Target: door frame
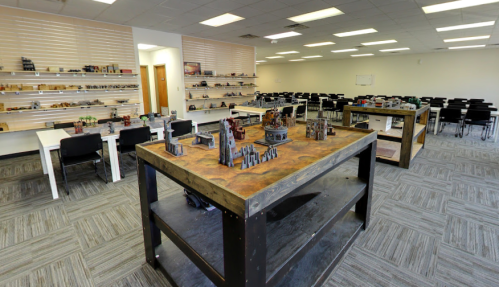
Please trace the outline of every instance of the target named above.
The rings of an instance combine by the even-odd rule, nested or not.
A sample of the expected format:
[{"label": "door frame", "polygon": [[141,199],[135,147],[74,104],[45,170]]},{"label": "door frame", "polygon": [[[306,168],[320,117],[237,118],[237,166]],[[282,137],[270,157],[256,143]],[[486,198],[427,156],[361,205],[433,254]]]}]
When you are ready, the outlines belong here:
[{"label": "door frame", "polygon": [[[154,109],[153,109],[151,97],[150,80],[149,69],[149,65],[140,65],[141,69],[143,67],[147,68],[146,69],[147,84],[148,90],[148,96],[149,106],[151,110],[152,113]],[[142,99],[143,97],[143,90],[142,92]],[[142,78],[142,73],[141,76]],[[145,109],[144,112],[145,114]]]},{"label": "door frame", "polygon": [[[167,76],[166,64],[164,63],[162,64],[157,64],[153,65],[154,69],[155,77],[155,82],[156,100],[156,106],[159,114],[160,112],[161,114],[161,109],[160,102],[158,85],[157,78],[157,72],[156,67],[164,66],[165,70],[165,76],[166,88],[168,89],[168,85]],[[168,91],[169,90],[166,90],[167,96],[168,98]],[[169,100],[167,98],[168,102],[169,104]]]}]

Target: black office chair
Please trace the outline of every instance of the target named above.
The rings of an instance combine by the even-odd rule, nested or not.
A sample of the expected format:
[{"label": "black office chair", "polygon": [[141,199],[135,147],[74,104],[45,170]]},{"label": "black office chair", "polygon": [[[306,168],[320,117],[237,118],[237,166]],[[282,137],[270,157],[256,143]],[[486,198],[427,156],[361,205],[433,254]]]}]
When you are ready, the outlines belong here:
[{"label": "black office chair", "polygon": [[[58,123],[54,124],[54,129],[58,129],[69,128],[74,127],[74,122],[69,122],[65,123]],[[84,122],[82,122],[83,126],[86,126],[86,123]]]},{"label": "black office chair", "polygon": [[336,105],[335,109],[334,110],[336,113],[336,121],[339,121],[338,113],[340,113],[340,111],[343,115],[344,107],[344,106],[348,106],[349,104],[348,100],[339,100]]},{"label": "black office chair", "polygon": [[311,96],[311,98],[308,102],[308,107],[319,110],[320,106],[320,100],[319,96],[315,95],[316,96]]},{"label": "black office chair", "polygon": [[462,133],[464,133],[464,129],[467,124],[468,126],[468,131],[467,136],[469,135],[473,125],[482,126],[482,130],[481,137],[482,141],[485,141],[489,137],[490,137],[489,133],[491,124],[491,110],[475,109],[468,109],[466,114],[464,120],[462,127]]},{"label": "black office chair", "polygon": [[138,127],[140,128],[125,129],[120,131],[120,134],[118,150],[120,155],[120,169],[121,177],[125,178],[124,168],[123,161],[123,154],[129,154],[136,151],[136,145],[146,142],[151,140],[151,133],[149,127]]},{"label": "black office chair", "polygon": [[173,121],[171,124],[171,128],[174,130],[172,134],[172,137],[176,137],[192,133],[192,120],[181,120],[177,121]]},{"label": "black office chair", "polygon": [[288,115],[290,117],[292,116],[294,108],[292,107],[284,107],[282,111],[282,113],[281,117],[285,117],[283,116]]},{"label": "black office chair", "polygon": [[98,120],[98,124],[104,124],[108,122],[119,122],[123,121],[123,118],[119,117],[115,118],[102,119]]},{"label": "black office chair", "polygon": [[433,97],[423,97],[422,96],[421,101],[426,102],[431,102],[433,99]]},{"label": "black office chair", "polygon": [[103,150],[103,143],[100,134],[88,134],[90,135],[85,135],[67,138],[60,141],[60,149],[58,153],[59,160],[60,162],[62,175],[65,182],[66,193],[69,195],[69,189],[67,179],[66,167],[92,161],[94,162],[95,172],[97,175],[97,166],[96,161],[101,160],[103,165],[106,184],[108,183]]},{"label": "black office chair", "polygon": [[484,99],[470,99],[469,102],[470,104],[475,103],[480,103],[484,102]]},{"label": "black office chair", "polygon": [[306,106],[304,105],[299,105],[296,110],[296,118],[303,117],[305,117],[306,110]]},{"label": "black office chair", "polygon": [[448,99],[445,97],[435,97],[432,99],[437,100],[443,100],[444,101]]},{"label": "black office chair", "polygon": [[466,109],[466,104],[464,103],[450,103],[452,104],[448,104],[448,108],[461,109]]},{"label": "black office chair", "polygon": [[460,136],[458,137],[462,137],[462,130],[460,133],[460,127],[462,127],[462,116],[461,109],[446,108],[442,108],[440,111],[439,121],[440,127],[437,127],[438,134],[439,133],[441,133],[447,123],[452,123],[456,124],[455,137]]},{"label": "black office chair", "polygon": [[478,103],[470,103],[469,108],[470,109],[477,109],[488,108],[489,106],[488,104]]},{"label": "black office chair", "polygon": [[274,100],[270,97],[266,97],[264,98],[265,102],[271,102]]},{"label": "black office chair", "polygon": [[338,99],[338,95],[334,94],[329,94],[329,98],[333,100],[337,100]]},{"label": "black office chair", "polygon": [[333,101],[323,101],[322,104],[322,110],[326,112],[328,112],[328,118],[331,118],[330,115],[331,112],[335,112],[335,105]]}]

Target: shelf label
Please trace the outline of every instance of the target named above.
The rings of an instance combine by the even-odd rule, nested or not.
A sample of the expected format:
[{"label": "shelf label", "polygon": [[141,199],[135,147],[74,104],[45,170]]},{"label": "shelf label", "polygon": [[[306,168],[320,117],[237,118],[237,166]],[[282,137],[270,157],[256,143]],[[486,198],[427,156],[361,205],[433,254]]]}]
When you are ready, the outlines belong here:
[{"label": "shelf label", "polygon": [[78,91],[77,89],[77,93],[80,93],[79,89]]},{"label": "shelf label", "polygon": [[121,73],[119,76],[118,74],[118,77],[122,77]]},{"label": "shelf label", "polygon": [[118,91],[122,92],[124,90],[121,89]]},{"label": "shelf label", "polygon": [[24,111],[20,111],[17,113],[22,113]]},{"label": "shelf label", "polygon": [[39,91],[39,94],[43,94],[43,91]]},{"label": "shelf label", "polygon": [[15,95],[20,95],[20,93],[21,92],[17,91],[16,90]]},{"label": "shelf label", "polygon": [[5,95],[5,92],[1,91],[3,92],[0,92],[1,95]]},{"label": "shelf label", "polygon": [[105,90],[105,92],[108,92],[108,90]]},{"label": "shelf label", "polygon": [[40,76],[39,72],[35,72],[35,76]]},{"label": "shelf label", "polygon": [[135,73],[132,77],[136,78],[134,77],[136,77]]},{"label": "shelf label", "polygon": [[86,90],[83,92],[88,93],[88,91]]}]

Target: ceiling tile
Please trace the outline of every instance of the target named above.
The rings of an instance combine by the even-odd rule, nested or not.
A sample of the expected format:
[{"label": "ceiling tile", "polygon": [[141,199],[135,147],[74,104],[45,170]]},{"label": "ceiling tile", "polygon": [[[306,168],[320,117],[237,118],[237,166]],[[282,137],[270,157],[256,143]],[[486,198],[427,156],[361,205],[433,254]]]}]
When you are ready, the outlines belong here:
[{"label": "ceiling tile", "polygon": [[57,13],[60,11],[64,4],[61,2],[39,1],[41,0],[19,0],[18,4],[19,8],[21,8],[33,10],[50,13]]},{"label": "ceiling tile", "polygon": [[180,12],[185,12],[189,11],[198,7],[200,7],[200,5],[199,5],[184,1],[185,0],[167,0],[160,4],[160,6],[169,8],[174,9]]},{"label": "ceiling tile", "polygon": [[243,17],[247,19],[255,16],[263,14],[263,12],[257,9],[253,8],[249,6],[245,6],[245,7],[238,8],[234,10],[230,11],[230,13]]},{"label": "ceiling tile", "polygon": [[243,3],[231,1],[232,0],[217,0],[215,1],[210,3],[204,6],[215,9],[217,9],[221,12],[220,14],[245,6]]},{"label": "ceiling tile", "polygon": [[279,2],[275,0],[268,0],[259,2],[256,3],[248,6],[265,12],[269,12],[285,8],[286,7],[288,7],[289,6],[281,2]]}]

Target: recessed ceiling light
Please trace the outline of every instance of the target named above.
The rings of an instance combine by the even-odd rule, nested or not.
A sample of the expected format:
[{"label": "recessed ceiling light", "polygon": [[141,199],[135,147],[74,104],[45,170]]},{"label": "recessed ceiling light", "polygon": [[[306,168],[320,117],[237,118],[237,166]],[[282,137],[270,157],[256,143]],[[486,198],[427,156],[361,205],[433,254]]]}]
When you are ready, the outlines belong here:
[{"label": "recessed ceiling light", "polygon": [[356,55],[351,55],[351,57],[361,57],[368,56],[372,56],[375,54],[358,54]]},{"label": "recessed ceiling light", "polygon": [[291,59],[293,60],[288,60],[291,61],[305,61],[305,59]]},{"label": "recessed ceiling light", "polygon": [[365,46],[376,45],[385,44],[394,43],[398,42],[395,40],[386,40],[382,41],[370,42],[364,43],[360,43]]},{"label": "recessed ceiling light", "polygon": [[334,36],[341,37],[345,37],[359,35],[373,33],[378,32],[378,31],[372,28],[368,28],[370,29],[366,29],[354,31],[340,33],[334,34]]},{"label": "recessed ceiling light", "polygon": [[410,48],[409,48],[405,47],[407,48],[402,48],[386,49],[380,50],[380,52],[388,52],[397,51],[410,50]]},{"label": "recessed ceiling light", "polygon": [[305,59],[310,58],[319,58],[324,56],[321,55],[315,55],[311,56],[307,56],[301,57]]},{"label": "recessed ceiling light", "polygon": [[245,19],[245,18],[235,15],[228,13],[222,15],[203,21],[198,23],[205,25],[216,27],[239,21]]},{"label": "recessed ceiling light", "polygon": [[105,3],[108,4],[112,4],[117,0],[95,0],[93,1]]},{"label": "recessed ceiling light", "polygon": [[336,8],[332,7],[334,8],[329,8],[317,11],[304,14],[293,17],[287,19],[298,23],[303,23],[316,20],[327,18],[339,15],[344,14],[344,13]]},{"label": "recessed ceiling light", "polygon": [[358,49],[344,49],[342,50],[336,50],[330,51],[334,53],[338,53],[349,52],[358,51]]},{"label": "recessed ceiling light", "polygon": [[475,40],[488,39],[490,38],[490,35],[485,35],[483,36],[466,37],[462,38],[446,39],[443,41],[447,43],[450,42],[469,41]]},{"label": "recessed ceiling light", "polygon": [[481,27],[491,26],[495,25],[495,21],[490,21],[486,22],[483,22],[471,24],[468,24],[453,26],[438,28],[436,29],[438,33],[439,32],[449,31],[456,30],[465,29]]},{"label": "recessed ceiling light", "polygon": [[259,63],[264,62],[268,62],[265,60],[258,60],[255,62]]},{"label": "recessed ceiling light", "polygon": [[297,51],[288,51],[284,52],[277,52],[276,54],[284,55],[285,54],[295,54],[300,52]]},{"label": "recessed ceiling light", "polygon": [[439,12],[451,10],[464,8],[486,4],[494,3],[499,2],[499,0],[457,0],[459,1],[455,1],[444,3],[438,4],[422,7],[423,10],[426,14]]},{"label": "recessed ceiling light", "polygon": [[464,46],[452,47],[447,48],[449,49],[460,49],[475,48],[479,48],[487,46],[485,45],[474,45],[470,46]]},{"label": "recessed ceiling light", "polygon": [[277,34],[266,36],[263,38],[274,39],[279,39],[289,37],[297,36],[302,34],[297,32],[291,31],[292,32],[288,32]]},{"label": "recessed ceiling light", "polygon": [[269,56],[271,57],[267,57],[265,58],[271,59],[284,58],[284,56]]},{"label": "recessed ceiling light", "polygon": [[315,47],[319,46],[332,45],[336,43],[333,42],[320,42],[322,43],[307,44],[303,46],[310,47]]},{"label": "recessed ceiling light", "polygon": [[138,49],[143,50],[151,49],[152,48],[157,47],[156,45],[142,44],[138,44]]}]

